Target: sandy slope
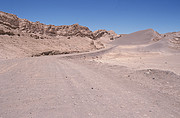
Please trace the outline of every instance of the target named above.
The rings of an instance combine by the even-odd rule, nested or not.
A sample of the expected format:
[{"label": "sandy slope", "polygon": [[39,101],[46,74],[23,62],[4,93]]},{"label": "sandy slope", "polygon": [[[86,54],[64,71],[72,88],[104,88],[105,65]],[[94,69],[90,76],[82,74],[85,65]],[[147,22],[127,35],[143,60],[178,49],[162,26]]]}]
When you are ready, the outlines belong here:
[{"label": "sandy slope", "polygon": [[23,36],[14,36],[0,35],[0,59],[8,59],[24,57],[30,57],[33,55],[39,54],[44,52],[53,51],[58,51],[62,53],[65,52],[71,53],[76,52],[85,52],[99,49],[104,47],[103,44],[98,41],[90,39],[86,37],[69,37],[70,39],[67,37],[61,36],[63,37],[52,37],[48,39],[34,39],[29,37]]},{"label": "sandy slope", "polygon": [[119,40],[114,40],[116,41],[112,42],[112,44],[117,45],[139,45],[151,43],[157,38],[160,38],[160,35],[152,29],[148,29],[146,30],[138,31],[124,36],[119,38]]},{"label": "sandy slope", "polygon": [[86,117],[93,118],[105,118],[126,117],[130,118],[135,117],[156,117],[163,118],[180,117],[180,95],[179,88],[180,78],[171,72],[156,70],[150,70],[134,71],[122,66],[114,66],[81,59],[75,59],[61,58],[61,56],[51,56],[49,57],[27,58],[0,61],[0,117],[5,118],[15,118],[13,117],[22,118],[37,118],[41,117],[46,118],[57,118],[61,117],[68,118],[74,117],[75,118],[82,118]]}]

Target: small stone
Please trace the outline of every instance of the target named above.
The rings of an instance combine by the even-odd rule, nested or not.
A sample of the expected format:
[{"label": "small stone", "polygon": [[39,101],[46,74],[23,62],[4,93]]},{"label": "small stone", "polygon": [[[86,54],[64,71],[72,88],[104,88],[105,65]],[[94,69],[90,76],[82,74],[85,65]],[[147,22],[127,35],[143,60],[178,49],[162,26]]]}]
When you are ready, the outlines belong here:
[{"label": "small stone", "polygon": [[120,108],[124,108],[124,106],[120,106]]},{"label": "small stone", "polygon": [[92,116],[92,113],[88,113],[89,116]]},{"label": "small stone", "polygon": [[146,117],[149,115],[145,114],[142,116]]}]

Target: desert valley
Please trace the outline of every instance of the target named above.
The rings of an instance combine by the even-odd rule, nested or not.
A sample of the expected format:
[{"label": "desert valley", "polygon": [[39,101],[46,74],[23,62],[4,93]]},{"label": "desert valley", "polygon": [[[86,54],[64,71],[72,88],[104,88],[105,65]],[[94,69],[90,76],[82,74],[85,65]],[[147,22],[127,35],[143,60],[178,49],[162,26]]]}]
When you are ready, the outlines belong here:
[{"label": "desert valley", "polygon": [[89,118],[180,118],[180,32],[172,32],[160,34],[152,29],[141,30],[130,34],[117,34],[113,31],[99,30],[93,32],[89,28],[78,24],[58,26],[48,25],[38,22],[33,22],[20,18],[13,14],[2,12],[0,10],[0,118]]}]

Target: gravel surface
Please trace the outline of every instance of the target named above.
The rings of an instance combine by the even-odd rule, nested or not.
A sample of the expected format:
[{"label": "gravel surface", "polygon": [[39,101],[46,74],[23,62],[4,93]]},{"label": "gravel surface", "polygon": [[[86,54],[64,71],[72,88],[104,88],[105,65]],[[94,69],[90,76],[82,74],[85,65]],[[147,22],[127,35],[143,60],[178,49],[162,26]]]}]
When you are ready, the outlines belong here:
[{"label": "gravel surface", "polygon": [[113,65],[82,59],[66,59],[59,56],[50,56],[46,57],[23,58],[19,59],[3,60],[0,61],[0,117],[4,118],[68,118],[116,118],[120,117],[127,118],[142,118],[146,117],[155,118],[178,118],[180,115],[180,81],[179,76],[169,71],[153,70],[139,70],[137,71],[131,70],[124,66]]}]

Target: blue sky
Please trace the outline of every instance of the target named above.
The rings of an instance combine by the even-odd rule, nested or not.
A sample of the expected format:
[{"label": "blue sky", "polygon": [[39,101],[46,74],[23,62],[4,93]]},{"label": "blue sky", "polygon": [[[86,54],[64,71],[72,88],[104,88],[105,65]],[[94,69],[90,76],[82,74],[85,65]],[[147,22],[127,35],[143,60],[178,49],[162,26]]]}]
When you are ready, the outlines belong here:
[{"label": "blue sky", "polygon": [[89,27],[93,31],[100,29],[113,30],[118,34],[127,33],[131,33],[140,30],[151,28],[161,33],[165,33],[169,32],[180,31],[180,0],[0,0],[0,11],[16,14],[18,17],[27,19],[34,22],[39,20],[41,23],[57,25],[69,25],[77,23],[81,25]]}]

